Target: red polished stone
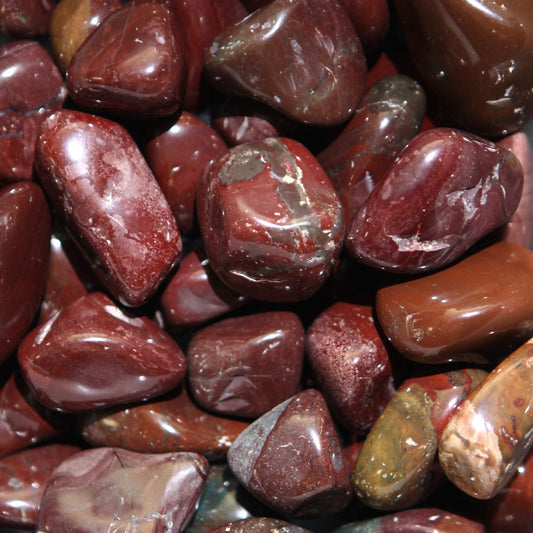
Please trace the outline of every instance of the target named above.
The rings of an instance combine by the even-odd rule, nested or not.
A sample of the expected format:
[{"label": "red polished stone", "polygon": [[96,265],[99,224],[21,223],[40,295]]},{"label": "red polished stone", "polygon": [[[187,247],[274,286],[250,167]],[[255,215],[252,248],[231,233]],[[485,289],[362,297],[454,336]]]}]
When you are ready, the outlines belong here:
[{"label": "red polished stone", "polygon": [[18,359],[21,370],[31,390],[42,404],[52,409],[76,412],[153,398],[170,390],[180,383],[185,373],[185,358],[179,346],[153,322],[145,317],[130,318],[106,296],[101,293],[92,293],[66,306],[49,320],[28,334],[18,349]]},{"label": "red polished stone", "polygon": [[206,460],[199,455],[186,453],[144,454],[113,448],[101,448],[79,452],[67,459],[54,471],[45,489],[38,518],[37,530],[43,533],[93,533],[97,531],[150,531],[157,532],[184,531],[193,514],[207,475],[208,465]]},{"label": "red polished stone", "polygon": [[35,527],[41,500],[45,486],[51,474],[62,461],[81,450],[79,447],[61,444],[52,444],[30,449],[0,459],[0,527],[13,527],[30,528]]},{"label": "red polished stone", "polygon": [[47,34],[50,21],[55,5],[54,0],[2,0],[0,12],[0,33],[19,38],[23,38],[43,36]]},{"label": "red polished stone", "polygon": [[392,370],[386,346],[380,336],[373,319],[371,306],[356,305],[339,301],[324,311],[316,318],[307,332],[306,341],[306,351],[316,386],[323,394],[334,417],[352,432],[363,433],[371,427],[394,393]]},{"label": "red polished stone", "polygon": [[228,464],[241,483],[256,497],[283,515],[308,518],[332,514],[345,508],[351,502],[351,493],[347,471],[345,469],[342,450],[334,425],[324,399],[317,390],[307,389],[276,407],[258,419],[239,435],[228,451]]},{"label": "red polished stone", "polygon": [[271,138],[264,141],[237,146],[227,152],[200,178],[197,194],[197,214],[204,245],[212,267],[219,278],[235,291],[254,298],[273,301],[296,301],[308,298],[322,286],[330,272],[343,244],[344,228],[342,209],[333,187],[317,161],[304,146],[293,140]]},{"label": "red polished stone", "polygon": [[66,91],[61,74],[46,49],[36,42],[23,40],[13,42],[0,46],[0,183],[32,179],[35,147],[39,129],[43,121],[51,114],[61,108],[66,96]]},{"label": "red polished stone", "polygon": [[89,114],[69,110],[56,113],[43,124],[36,147],[36,162],[39,176],[57,213],[63,218],[69,230],[90,260],[93,267],[105,286],[125,305],[139,306],[151,297],[161,282],[178,260],[182,247],[180,235],[170,208],[157,182],[133,140],[124,128],[112,121]]},{"label": "red polished stone", "polygon": [[386,175],[374,189],[352,220],[345,246],[355,259],[373,267],[395,272],[412,273],[434,270],[454,261],[483,236],[509,220],[517,207],[522,193],[523,171],[518,159],[508,150],[468,133],[446,128],[436,128],[417,135],[399,154]]},{"label": "red polished stone", "polygon": [[38,185],[32,182],[23,182],[0,189],[0,363],[15,352],[20,342],[30,327],[38,311],[45,288],[47,275],[51,230],[51,215],[44,193]]},{"label": "red polished stone", "polygon": [[295,120],[310,124],[324,126],[344,123],[353,114],[363,93],[366,65],[363,49],[347,13],[336,0],[276,0],[247,17],[242,21],[222,31],[208,51],[205,63],[206,75],[215,88],[227,93],[257,99]]},{"label": "red polished stone", "polygon": [[164,131],[153,136],[144,146],[144,154],[169,203],[181,233],[191,233],[195,227],[195,194],[197,183],[201,175],[210,164],[227,150],[227,146],[217,132],[206,123],[190,113],[183,111],[176,122]]},{"label": "red polished stone", "polygon": [[288,311],[271,311],[226,319],[199,330],[190,341],[187,349],[188,381],[192,395],[199,405],[209,411],[221,414],[246,417],[258,417],[298,392],[303,363],[304,349],[304,331],[298,316]]},{"label": "red polished stone", "polygon": [[150,117],[168,115],[178,110],[182,104],[187,75],[181,32],[173,12],[159,2],[130,2],[108,16],[86,39],[71,59],[66,74],[66,80],[69,94],[78,105],[92,111],[101,111],[128,116],[134,113],[136,117]]}]

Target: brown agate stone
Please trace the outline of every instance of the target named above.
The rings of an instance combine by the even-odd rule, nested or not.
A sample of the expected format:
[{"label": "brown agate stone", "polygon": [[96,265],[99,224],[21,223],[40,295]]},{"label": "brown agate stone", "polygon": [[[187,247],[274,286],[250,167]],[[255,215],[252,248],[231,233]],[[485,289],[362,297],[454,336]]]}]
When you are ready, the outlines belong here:
[{"label": "brown agate stone", "polygon": [[431,275],[380,289],[376,297],[376,311],[379,322],[384,332],[399,351],[408,358],[425,363],[437,363],[455,360],[479,360],[478,354],[491,354],[499,356],[525,341],[533,332],[531,324],[533,319],[531,298],[533,293],[533,252],[512,242],[500,242],[478,252],[452,266]]}]

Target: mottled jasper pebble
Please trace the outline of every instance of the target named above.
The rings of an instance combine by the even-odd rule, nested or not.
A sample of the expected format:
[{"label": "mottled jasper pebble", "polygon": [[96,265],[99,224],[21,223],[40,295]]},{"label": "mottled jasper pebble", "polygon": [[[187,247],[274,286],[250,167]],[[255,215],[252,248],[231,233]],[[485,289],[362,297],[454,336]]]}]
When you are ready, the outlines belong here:
[{"label": "mottled jasper pebble", "polygon": [[458,406],[467,396],[487,375],[486,371],[475,369],[465,369],[410,379],[401,386],[371,429],[359,453],[352,476],[352,486],[359,499],[368,506],[381,511],[401,510],[418,504],[429,496],[435,476],[434,466],[438,445],[443,429]]},{"label": "mottled jasper pebble", "polygon": [[438,363],[456,360],[477,360],[480,353],[499,357],[526,340],[533,334],[532,326],[533,252],[514,243],[500,242],[471,255],[454,265],[431,275],[379,289],[376,296],[376,313],[381,327],[397,349],[406,357],[423,363]]},{"label": "mottled jasper pebble", "polygon": [[412,273],[434,270],[454,261],[483,236],[509,220],[517,207],[522,193],[523,171],[517,158],[507,150],[471,134],[448,128],[435,128],[419,134],[400,152],[384,178],[378,183],[354,217],[346,239],[347,250],[359,261],[373,267],[395,272]]},{"label": "mottled jasper pebble", "polygon": [[30,327],[38,311],[45,288],[47,273],[51,232],[51,215],[44,193],[38,185],[32,182],[23,182],[0,188],[0,364],[15,352],[20,342]]},{"label": "mottled jasper pebble", "polygon": [[261,101],[295,120],[309,124],[322,126],[340,124],[350,118],[362,96],[366,71],[366,63],[361,44],[346,12],[336,0],[276,0],[263,8],[259,9],[239,23],[229,26],[219,34],[207,53],[205,63],[206,75],[215,88],[230,94],[252,98]]},{"label": "mottled jasper pebble", "polygon": [[444,430],[439,447],[439,461],[448,478],[459,488],[477,499],[492,499],[509,481],[520,465],[533,444],[533,339],[530,339],[501,362],[469,396],[459,407]]},{"label": "mottled jasper pebble", "polygon": [[182,104],[187,75],[181,32],[173,12],[159,2],[130,2],[108,16],[85,40],[71,59],[66,74],[66,81],[70,96],[80,106],[93,111],[104,111],[120,115],[142,117],[166,116],[176,112]]},{"label": "mottled jasper pebble", "polygon": [[163,291],[159,301],[165,328],[172,330],[186,329],[201,325],[213,319],[239,308],[250,300],[232,290],[219,280],[213,271],[202,247],[201,248],[190,252],[181,260],[178,268]]},{"label": "mottled jasper pebble", "polygon": [[55,5],[54,0],[2,0],[0,12],[0,33],[8,35],[17,38],[24,38],[44,36],[48,31],[50,21]]},{"label": "mottled jasper pebble", "polygon": [[181,237],[170,208],[157,182],[132,138],[122,126],[110,120],[77,111],[65,110],[52,115],[43,125],[36,145],[36,161],[39,177],[54,207],[88,258],[103,283],[122,304],[138,307],[148,300],[177,261],[182,249]]},{"label": "mottled jasper pebble", "polygon": [[185,359],[182,351],[172,338],[146,317],[129,317],[104,294],[96,292],[77,300],[62,309],[47,322],[39,326],[26,336],[18,349],[18,359],[21,370],[30,388],[40,403],[52,409],[76,412],[148,399],[162,394],[177,386],[185,375]]},{"label": "mottled jasper pebble", "polygon": [[121,0],[60,0],[54,9],[50,23],[49,34],[50,46],[54,57],[61,71],[65,73],[72,57],[83,42],[108,15],[122,6]]},{"label": "mottled jasper pebble", "polygon": [[186,451],[202,454],[212,461],[224,459],[229,447],[239,434],[249,425],[245,422],[210,414],[196,406],[189,397],[186,388],[180,385],[170,396],[137,405],[131,405],[124,408],[87,413],[82,419],[82,436],[92,447],[103,446],[118,447],[140,452],[160,453],[174,451]]},{"label": "mottled jasper pebble", "polygon": [[61,74],[45,48],[34,41],[23,40],[8,43],[0,47],[0,183],[32,179],[35,148],[35,144],[41,124],[48,116],[62,107],[67,93]]},{"label": "mottled jasper pebble", "polygon": [[148,162],[168,201],[178,225],[181,234],[190,234],[195,227],[195,195],[197,183],[200,176],[210,164],[227,150],[227,146],[217,132],[201,119],[184,110],[174,124],[164,131],[153,136],[145,145],[143,151]]},{"label": "mottled jasper pebble", "polygon": [[128,531],[179,532],[184,531],[193,514],[207,475],[208,463],[201,455],[186,453],[144,454],[113,448],[87,449],[68,458],[54,471],[45,489],[38,518],[37,532],[46,533],[93,533],[97,531]]},{"label": "mottled jasper pebble", "polygon": [[236,146],[225,153],[199,181],[197,192],[197,215],[205,249],[211,265],[218,277],[235,291],[250,297],[270,301],[297,301],[307,299],[318,290],[327,279],[343,243],[344,227],[342,208],[335,192],[325,173],[311,153],[301,143],[285,138],[271,138],[263,141]]},{"label": "mottled jasper pebble", "polygon": [[323,394],[333,415],[345,427],[353,432],[363,433],[370,428],[394,393],[395,388],[387,349],[374,323],[372,307],[347,303],[339,301],[322,312],[313,322],[306,334],[306,351],[316,386]]},{"label": "mottled jasper pebble", "polygon": [[442,0],[431,2],[424,0],[395,0],[394,3],[411,57],[425,86],[435,94],[435,100],[444,107],[445,117],[459,126],[484,136],[493,137],[512,132],[523,126],[533,113],[533,53],[533,11],[528,1],[504,0],[500,1]]},{"label": "mottled jasper pebble", "polygon": [[288,311],[273,311],[251,314],[234,318],[228,318],[197,331],[189,343],[187,352],[188,382],[192,395],[198,404],[209,411],[221,414],[254,418],[260,416],[297,393],[300,386],[304,352],[304,329],[297,315]]},{"label": "mottled jasper pebble", "polygon": [[239,435],[228,451],[228,464],[241,483],[255,496],[277,512],[287,516],[308,518],[333,514],[345,508],[352,501],[349,477],[344,465],[342,451],[332,419],[322,395],[315,389],[307,389],[290,399],[285,401],[258,419]]},{"label": "mottled jasper pebble", "polygon": [[310,531],[279,519],[262,517],[255,517],[236,521],[225,524],[211,530],[210,533],[310,533]]},{"label": "mottled jasper pebble", "polygon": [[81,450],[80,447],[62,444],[50,444],[45,446],[25,450],[0,459],[0,526],[30,528],[35,526],[41,500],[45,486],[54,469],[64,460]]},{"label": "mottled jasper pebble", "polygon": [[398,152],[418,133],[425,113],[425,95],[419,84],[413,79],[403,75],[384,77],[374,84],[364,96],[355,114],[345,129],[317,158],[334,186],[343,205],[346,224],[348,228],[353,216],[379,181],[385,177]]}]

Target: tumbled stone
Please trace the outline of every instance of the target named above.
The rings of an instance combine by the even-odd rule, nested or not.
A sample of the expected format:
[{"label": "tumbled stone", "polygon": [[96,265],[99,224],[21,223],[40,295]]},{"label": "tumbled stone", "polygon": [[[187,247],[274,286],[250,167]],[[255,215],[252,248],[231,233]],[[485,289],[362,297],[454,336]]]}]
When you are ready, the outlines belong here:
[{"label": "tumbled stone", "polygon": [[533,287],[533,252],[514,243],[500,242],[471,255],[454,265],[431,275],[382,288],[376,294],[376,314],[384,332],[398,350],[406,357],[423,363],[437,363],[455,360],[479,361],[479,353],[501,358],[502,353],[507,353],[532,335],[532,305],[530,298]]},{"label": "tumbled stone", "polygon": [[502,361],[469,396],[458,408],[444,430],[439,447],[439,461],[448,478],[458,487],[469,495],[479,499],[489,499],[494,497],[510,480],[533,444],[533,339],[530,339]]},{"label": "tumbled stone", "polygon": [[226,319],[205,327],[195,333],[189,343],[187,351],[188,381],[191,394],[199,405],[211,412],[228,415],[255,418],[262,415],[283,401],[295,395],[299,390],[304,354],[304,329],[297,315],[287,311],[270,311]]},{"label": "tumbled stone", "polygon": [[279,519],[262,517],[254,517],[246,519],[239,520],[222,525],[212,530],[210,533],[276,533],[280,532],[287,533],[309,533],[311,531]]},{"label": "tumbled stone", "polygon": [[142,118],[171,115],[181,107],[187,77],[181,32],[174,14],[164,4],[156,2],[130,2],[108,16],[85,40],[71,59],[66,74],[66,81],[70,96],[78,105],[88,110],[128,116],[132,114]]},{"label": "tumbled stone", "polygon": [[96,292],[79,299],[65,307],[49,320],[35,329],[25,337],[18,350],[18,361],[24,378],[40,403],[51,409],[70,412],[77,412],[134,402],[159,396],[177,386],[185,375],[185,359],[182,351],[172,338],[146,317],[129,317],[104,294]]},{"label": "tumbled stone", "polygon": [[17,38],[26,38],[43,36],[47,34],[51,17],[56,4],[51,0],[3,0],[0,12],[0,33],[4,34]]},{"label": "tumbled stone", "polygon": [[385,176],[372,191],[353,219],[346,241],[346,247],[355,259],[375,268],[404,273],[425,272],[446,266],[457,259],[482,237],[509,220],[517,207],[522,193],[523,171],[517,158],[508,150],[471,134],[448,128],[435,128],[419,134],[401,151]]},{"label": "tumbled stone", "polygon": [[43,533],[62,533],[122,530],[127,531],[184,531],[193,514],[207,475],[208,465],[206,460],[197,454],[181,453],[155,454],[143,454],[115,448],[87,449],[68,458],[54,471],[45,488],[38,519],[37,530]]},{"label": "tumbled stone", "polygon": [[238,436],[228,451],[228,464],[241,483],[257,498],[282,515],[308,518],[332,514],[345,508],[351,502],[351,493],[348,475],[344,465],[342,451],[332,419],[322,395],[314,389],[307,389],[290,399],[280,404],[254,422]]},{"label": "tumbled stone", "polygon": [[259,100],[295,120],[309,124],[322,126],[340,124],[350,118],[362,96],[366,71],[365,57],[359,39],[347,14],[338,2],[330,0],[277,0],[254,12],[239,23],[229,26],[219,34],[207,53],[205,63],[206,75],[215,88],[227,93]]},{"label": "tumbled stone", "polygon": [[64,220],[69,230],[88,258],[102,282],[121,303],[132,306],[139,306],[148,300],[177,261],[182,249],[181,237],[169,206],[157,182],[132,138],[122,126],[110,120],[77,111],[65,110],[52,115],[43,125],[36,146],[36,163],[39,177],[56,211]]},{"label": "tumbled stone", "polygon": [[270,301],[299,301],[310,297],[324,284],[343,245],[344,227],[342,209],[333,187],[317,161],[305,147],[294,140],[283,138],[271,138],[263,141],[237,146],[225,153],[199,181],[197,192],[197,213],[204,246],[212,268],[220,279],[235,291],[250,297]]},{"label": "tumbled stone", "polygon": [[316,386],[323,394],[333,415],[344,427],[353,432],[363,433],[370,428],[393,395],[395,388],[387,349],[374,323],[372,307],[347,303],[339,301],[322,312],[313,322],[306,334],[306,351]]}]

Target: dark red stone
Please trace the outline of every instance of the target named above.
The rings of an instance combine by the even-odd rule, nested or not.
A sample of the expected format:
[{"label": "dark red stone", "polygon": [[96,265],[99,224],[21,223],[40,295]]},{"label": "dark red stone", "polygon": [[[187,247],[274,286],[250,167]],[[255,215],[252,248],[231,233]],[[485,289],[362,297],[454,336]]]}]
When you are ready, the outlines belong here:
[{"label": "dark red stone", "polygon": [[23,38],[44,36],[48,31],[50,21],[55,5],[54,0],[3,0],[0,12],[0,33],[19,38]]},{"label": "dark red stone", "polygon": [[217,132],[206,123],[190,113],[183,111],[176,122],[163,132],[153,136],[144,146],[144,154],[168,201],[178,225],[179,230],[183,234],[191,233],[195,227],[195,195],[197,183],[201,175],[211,163],[227,150],[227,146]]},{"label": "dark red stone", "polygon": [[21,370],[31,390],[42,404],[52,409],[75,412],[144,400],[163,394],[178,385],[185,375],[185,358],[179,346],[153,322],[145,317],[130,318],[107,297],[101,293],[92,293],[66,306],[49,320],[28,334],[18,349],[18,359]]},{"label": "dark red stone", "polygon": [[49,115],[61,108],[66,96],[66,90],[61,74],[46,49],[36,42],[23,40],[13,42],[0,46],[0,183],[32,179],[35,147],[35,143],[41,124]]},{"label": "dark red stone", "polygon": [[38,185],[32,182],[24,182],[1,188],[0,193],[0,363],[15,352],[20,342],[30,327],[38,311],[45,288],[47,275],[51,230],[51,215],[44,193]]},{"label": "dark red stone", "polygon": [[227,93],[259,100],[295,120],[310,124],[322,126],[340,124],[350,118],[362,96],[366,71],[365,57],[359,40],[347,13],[336,0],[277,0],[254,12],[239,23],[228,27],[219,34],[207,53],[205,63],[206,75],[215,88]]},{"label": "dark red stone", "polygon": [[43,124],[36,147],[36,162],[39,176],[57,213],[63,218],[69,230],[90,260],[93,267],[105,286],[125,305],[139,306],[148,300],[177,261],[182,249],[181,238],[169,206],[157,182],[133,140],[124,128],[112,121],[89,114],[69,110],[56,113]]},{"label": "dark red stone", "polygon": [[193,514],[207,476],[208,464],[204,458],[194,453],[143,454],[114,448],[99,448],[80,452],[68,458],[54,471],[45,489],[38,518],[37,530],[43,533],[92,533],[96,531],[113,531],[119,528],[125,531],[184,531]]},{"label": "dark red stone", "polygon": [[347,250],[359,261],[373,267],[395,272],[412,273],[433,270],[444,266],[459,258],[465,251],[482,237],[509,220],[517,207],[522,193],[523,171],[518,159],[507,150],[471,134],[448,128],[436,128],[417,135],[399,154],[387,174],[373,190],[353,219],[346,241]]},{"label": "dark red stone", "polygon": [[330,414],[323,398],[317,390],[307,389],[276,407],[258,419],[239,435],[228,451],[228,464],[241,483],[256,497],[282,515],[308,518],[332,514],[345,508],[351,502],[351,491],[347,472],[344,465],[342,449]]},{"label": "dark red stone", "polygon": [[126,116],[133,114],[138,118],[168,115],[178,110],[182,104],[187,75],[181,32],[173,12],[159,2],[131,2],[108,16],[86,39],[71,59],[66,74],[66,80],[69,94],[78,105],[92,111],[103,111]]},{"label": "dark red stone", "polygon": [[304,331],[298,316],[288,311],[271,311],[226,319],[199,330],[190,341],[187,352],[188,382],[192,395],[199,405],[209,411],[221,414],[246,417],[258,417],[298,392],[303,363],[304,347]]},{"label": "dark red stone", "polygon": [[317,388],[322,392],[334,417],[352,432],[363,433],[371,427],[394,393],[392,370],[386,346],[380,336],[373,319],[371,306],[357,305],[339,301],[324,311],[316,318],[307,332],[306,341],[306,350]]},{"label": "dark red stone", "polygon": [[317,161],[304,146],[293,140],[272,138],[264,141],[237,146],[227,152],[200,178],[197,194],[197,215],[205,249],[211,265],[218,277],[235,291],[254,298],[273,301],[296,301],[308,298],[320,288],[326,280],[340,251],[343,242],[344,228],[342,209],[333,187]]},{"label": "dark red stone", "polygon": [[26,450],[0,459],[0,527],[13,527],[30,528],[35,527],[41,500],[45,486],[51,474],[62,461],[81,450],[79,447],[61,444],[52,444]]}]

